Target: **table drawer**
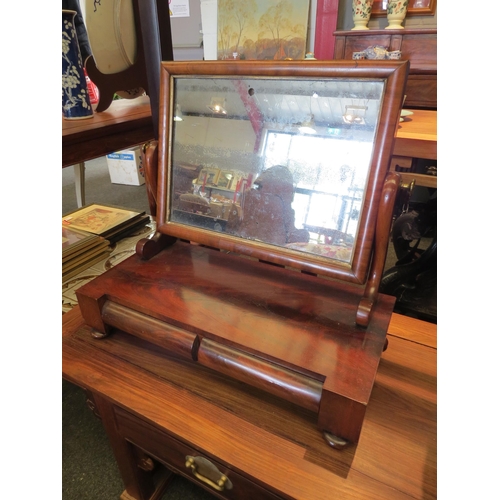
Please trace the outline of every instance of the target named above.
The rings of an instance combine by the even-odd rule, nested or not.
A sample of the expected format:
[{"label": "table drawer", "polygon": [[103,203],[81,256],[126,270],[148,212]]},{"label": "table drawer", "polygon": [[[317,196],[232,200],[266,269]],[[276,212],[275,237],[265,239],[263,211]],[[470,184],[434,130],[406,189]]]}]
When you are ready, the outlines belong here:
[{"label": "table drawer", "polygon": [[120,408],[115,407],[116,422],[121,436],[175,473],[181,475],[205,488],[219,498],[245,500],[276,500],[285,498],[268,491],[229,467],[221,463],[204,453],[180,441],[161,430]]},{"label": "table drawer", "polygon": [[391,159],[390,169],[388,170],[392,171],[396,171],[398,172],[405,171],[410,171],[410,170],[412,166],[412,158],[393,155]]}]

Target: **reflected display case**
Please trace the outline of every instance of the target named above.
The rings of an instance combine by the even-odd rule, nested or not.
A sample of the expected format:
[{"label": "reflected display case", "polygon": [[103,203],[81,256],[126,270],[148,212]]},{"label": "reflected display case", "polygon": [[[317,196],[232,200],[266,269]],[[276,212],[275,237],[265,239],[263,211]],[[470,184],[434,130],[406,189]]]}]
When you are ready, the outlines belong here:
[{"label": "reflected display case", "polygon": [[358,441],[380,357],[386,345],[386,332],[395,299],[378,293],[388,245],[395,196],[399,187],[399,176],[388,171],[408,73],[408,63],[399,61],[208,61],[200,62],[162,62],[159,140],[149,145],[145,153],[146,180],[152,213],[156,214],[157,231],[153,238],[139,241],[136,254],[77,291],[82,314],[98,339],[109,336],[116,327],[161,348],[167,356],[178,356],[203,367],[286,400],[315,415],[316,423],[330,445],[339,448]]}]

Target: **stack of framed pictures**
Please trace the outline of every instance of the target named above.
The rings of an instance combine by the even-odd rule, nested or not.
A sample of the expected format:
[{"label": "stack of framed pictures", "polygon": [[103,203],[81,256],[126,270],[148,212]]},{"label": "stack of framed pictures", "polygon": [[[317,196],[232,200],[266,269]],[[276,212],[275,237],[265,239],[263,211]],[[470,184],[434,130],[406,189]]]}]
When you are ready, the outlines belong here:
[{"label": "stack of framed pictures", "polygon": [[71,278],[105,258],[110,254],[116,242],[150,222],[150,217],[143,212],[137,212],[121,208],[98,204],[92,204],[65,215],[62,219],[62,274],[63,282]]},{"label": "stack of framed pictures", "polygon": [[109,254],[111,250],[109,241],[102,237],[97,235],[71,228],[62,225],[62,274],[63,282],[71,278]]},{"label": "stack of framed pictures", "polygon": [[100,204],[92,204],[65,215],[62,220],[63,227],[74,229],[100,236],[113,244],[139,228],[144,226],[150,222],[150,217],[143,212],[138,212],[122,208]]}]

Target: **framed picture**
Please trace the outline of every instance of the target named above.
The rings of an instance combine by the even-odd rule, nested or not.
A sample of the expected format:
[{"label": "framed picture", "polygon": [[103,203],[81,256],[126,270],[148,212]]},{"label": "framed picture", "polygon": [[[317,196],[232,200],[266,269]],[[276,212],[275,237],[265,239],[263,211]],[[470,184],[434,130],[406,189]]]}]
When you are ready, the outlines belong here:
[{"label": "framed picture", "polygon": [[217,59],[222,60],[242,59],[271,60],[296,59],[301,60],[305,58],[310,4],[309,0],[288,0],[284,2],[277,2],[273,0],[261,0],[257,2],[237,2],[226,0],[218,0],[217,9]]},{"label": "framed picture", "polygon": [[230,190],[235,176],[232,170],[221,170],[219,176],[217,183],[218,188]]},{"label": "framed picture", "polygon": [[[434,15],[436,10],[437,0],[409,0],[408,8],[407,12],[407,16]],[[374,17],[380,17],[385,16],[387,12],[387,8],[388,0],[375,0],[373,4],[371,16]]]},{"label": "framed picture", "polygon": [[115,229],[119,227],[123,227],[126,223],[137,220],[144,214],[126,209],[104,205],[96,204],[92,204],[65,215],[62,219],[62,225],[69,228],[84,231],[106,237]]},{"label": "framed picture", "polygon": [[220,173],[220,170],[217,168],[203,168],[200,172],[196,183],[205,186],[213,187],[217,185]]}]

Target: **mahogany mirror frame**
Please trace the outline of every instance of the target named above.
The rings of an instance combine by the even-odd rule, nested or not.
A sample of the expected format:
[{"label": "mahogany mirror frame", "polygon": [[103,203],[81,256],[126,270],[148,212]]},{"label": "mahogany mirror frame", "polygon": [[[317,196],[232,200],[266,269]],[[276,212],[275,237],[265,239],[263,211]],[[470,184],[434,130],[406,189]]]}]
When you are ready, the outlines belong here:
[{"label": "mahogany mirror frame", "polygon": [[[238,253],[272,263],[357,284],[366,283],[372,257],[377,217],[383,193],[384,182],[389,168],[393,145],[403,101],[405,84],[409,68],[408,61],[237,61],[186,61],[162,62],[160,80],[160,113],[158,151],[157,229],[158,233],[226,251]],[[351,263],[346,263],[256,241],[248,240],[222,233],[198,228],[169,220],[173,171],[172,163],[173,151],[173,120],[175,111],[174,92],[176,77],[215,76],[240,78],[251,77],[267,78],[346,79],[383,80],[385,87],[382,98],[379,123],[375,133],[373,155],[365,191],[365,198],[359,220],[359,227]]]}]

